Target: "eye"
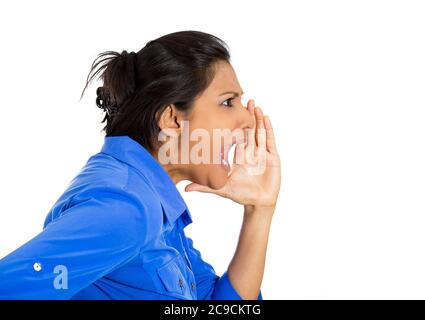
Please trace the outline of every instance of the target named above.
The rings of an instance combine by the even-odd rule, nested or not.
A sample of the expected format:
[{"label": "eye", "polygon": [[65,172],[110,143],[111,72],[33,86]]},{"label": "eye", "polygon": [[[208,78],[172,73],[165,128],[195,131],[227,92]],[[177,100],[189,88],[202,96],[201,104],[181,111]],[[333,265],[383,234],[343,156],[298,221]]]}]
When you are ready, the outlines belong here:
[{"label": "eye", "polygon": [[233,105],[233,98],[228,98],[230,99],[227,99],[221,104],[227,107],[232,107]]}]

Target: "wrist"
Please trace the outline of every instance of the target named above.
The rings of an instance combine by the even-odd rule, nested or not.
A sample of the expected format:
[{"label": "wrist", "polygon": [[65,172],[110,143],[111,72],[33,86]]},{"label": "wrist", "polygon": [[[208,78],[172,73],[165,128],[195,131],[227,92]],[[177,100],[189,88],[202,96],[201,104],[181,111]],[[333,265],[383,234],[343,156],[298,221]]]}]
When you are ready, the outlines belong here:
[{"label": "wrist", "polygon": [[275,205],[271,206],[266,206],[248,205],[244,205],[244,215],[247,216],[261,217],[262,218],[271,219],[274,213],[275,209]]},{"label": "wrist", "polygon": [[256,235],[259,231],[261,233],[265,231],[270,229],[272,221],[273,216],[274,208],[268,207],[245,206],[242,225],[242,230],[246,231],[247,230],[255,230]]},{"label": "wrist", "polygon": [[262,205],[254,205],[248,204],[250,205],[244,205],[244,210],[250,212],[259,211],[263,211],[274,212],[276,205],[266,205],[268,206]]}]

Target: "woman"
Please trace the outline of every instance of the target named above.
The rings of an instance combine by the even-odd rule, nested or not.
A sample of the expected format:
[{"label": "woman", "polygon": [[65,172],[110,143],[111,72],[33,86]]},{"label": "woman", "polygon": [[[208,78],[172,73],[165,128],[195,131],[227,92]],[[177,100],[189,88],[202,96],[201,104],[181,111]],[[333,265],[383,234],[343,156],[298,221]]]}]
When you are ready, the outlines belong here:
[{"label": "woman", "polygon": [[[261,299],[261,287],[269,230],[280,187],[280,163],[269,118],[250,100],[245,107],[241,102],[242,90],[230,62],[230,57],[225,43],[216,37],[202,32],[185,31],[169,34],[149,42],[138,52],[103,52],[93,63],[82,95],[89,84],[100,71],[103,84],[97,91],[97,106],[105,110],[105,140],[100,152],[91,157],[48,213],[42,232],[0,261],[0,298],[11,299]],[[184,229],[192,221],[190,212],[175,185],[182,180],[192,181],[184,190],[213,193],[232,200],[244,206],[244,216],[238,246],[226,272],[220,277],[193,246],[192,240],[185,236]],[[236,143],[233,167],[228,164],[227,152]],[[202,136],[202,141],[191,139],[194,135]]]}]

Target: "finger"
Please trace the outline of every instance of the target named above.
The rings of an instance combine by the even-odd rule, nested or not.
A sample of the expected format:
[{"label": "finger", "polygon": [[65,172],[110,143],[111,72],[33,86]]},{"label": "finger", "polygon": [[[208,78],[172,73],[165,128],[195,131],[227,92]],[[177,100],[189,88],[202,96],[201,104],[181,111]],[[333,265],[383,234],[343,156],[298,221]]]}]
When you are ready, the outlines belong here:
[{"label": "finger", "polygon": [[241,165],[244,164],[244,152],[246,145],[246,143],[245,142],[241,142],[236,144],[235,149],[233,160],[233,164],[237,164]]},{"label": "finger", "polygon": [[253,128],[247,128],[246,131],[246,143],[245,150],[248,159],[249,155],[253,155],[254,153],[255,148],[256,144],[255,137],[255,129]]},{"label": "finger", "polygon": [[264,121],[264,116],[262,111],[260,107],[256,107],[255,109],[256,123],[256,142],[259,149],[265,150],[266,148],[266,135]]},{"label": "finger", "polygon": [[255,100],[254,99],[250,99],[247,104],[247,108],[251,115],[251,116],[255,116],[254,115]]},{"label": "finger", "polygon": [[250,99],[248,102],[247,107],[248,111],[249,111],[252,123],[251,127],[253,124],[255,127],[255,101],[254,99]]},{"label": "finger", "polygon": [[264,117],[264,122],[266,133],[266,145],[267,151],[271,152],[272,153],[277,153],[277,151],[275,139],[274,132],[271,122],[270,118],[267,116]]},{"label": "finger", "polygon": [[252,118],[252,125],[249,126],[251,127],[246,128],[244,133],[246,142],[244,146],[245,150],[244,161],[250,162],[254,161],[255,153],[255,148],[256,144],[255,139],[255,128],[256,124],[255,111],[255,102],[252,98],[248,102],[248,109]]},{"label": "finger", "polygon": [[[247,108],[250,114],[252,121],[252,123],[255,127],[255,116],[254,112],[255,108],[255,101],[254,99],[250,99],[247,104]],[[244,137],[247,144],[245,145],[248,146],[248,131],[250,130],[245,130]]]},{"label": "finger", "polygon": [[[255,100],[253,99],[251,99],[248,101],[247,108],[250,113],[252,119],[252,123],[254,127],[254,133],[255,131],[255,125],[256,121],[255,114]],[[248,136],[245,136],[247,142],[247,146],[250,144],[248,143],[253,141],[248,141]],[[249,132],[249,131],[250,130],[246,131]]]}]

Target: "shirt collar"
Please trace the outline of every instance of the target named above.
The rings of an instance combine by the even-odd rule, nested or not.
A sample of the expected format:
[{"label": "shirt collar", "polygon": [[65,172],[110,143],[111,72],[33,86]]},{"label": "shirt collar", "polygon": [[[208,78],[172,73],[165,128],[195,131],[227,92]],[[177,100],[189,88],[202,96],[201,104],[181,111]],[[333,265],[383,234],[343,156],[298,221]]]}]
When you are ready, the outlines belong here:
[{"label": "shirt collar", "polygon": [[100,151],[132,166],[142,173],[151,183],[158,195],[166,216],[170,224],[174,224],[181,215],[183,219],[183,227],[192,222],[191,215],[181,195],[176,186],[166,171],[159,163],[140,143],[128,136],[105,136],[103,145]]}]

